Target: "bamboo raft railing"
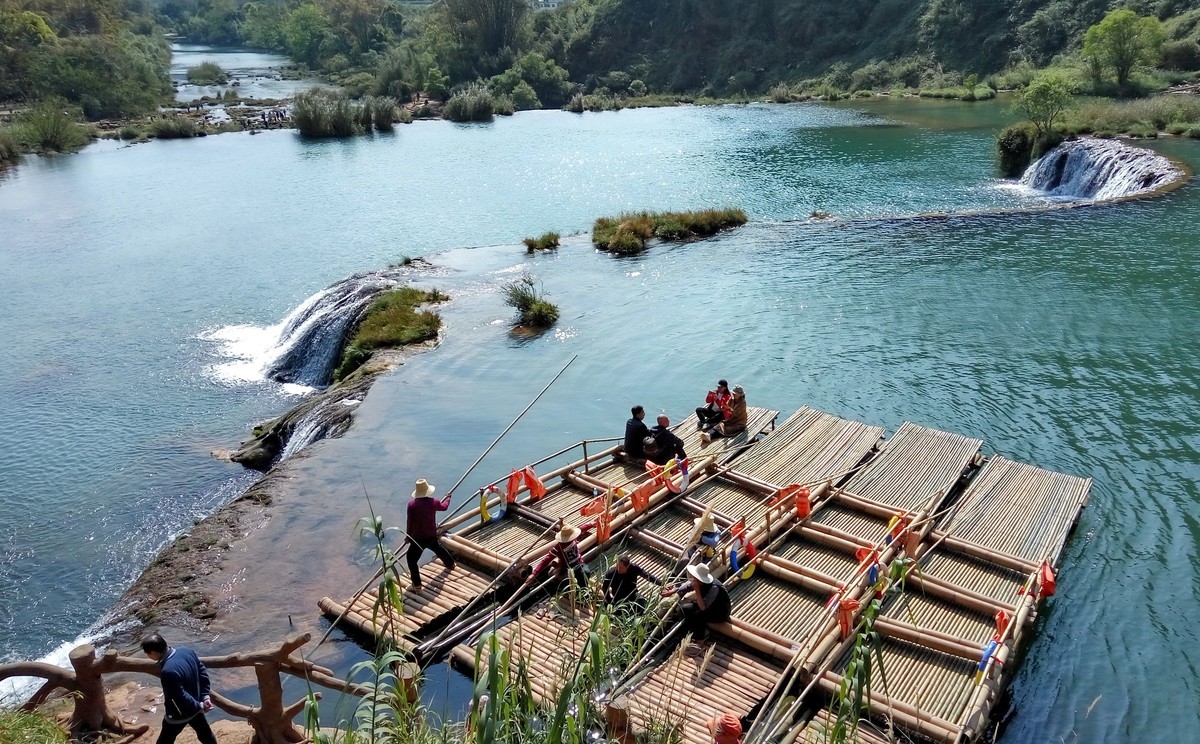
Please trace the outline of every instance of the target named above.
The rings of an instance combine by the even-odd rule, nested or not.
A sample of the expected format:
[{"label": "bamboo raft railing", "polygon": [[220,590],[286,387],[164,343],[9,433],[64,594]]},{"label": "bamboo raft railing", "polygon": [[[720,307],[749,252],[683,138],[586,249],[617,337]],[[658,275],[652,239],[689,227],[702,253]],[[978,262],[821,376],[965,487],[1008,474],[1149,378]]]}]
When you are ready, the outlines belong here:
[{"label": "bamboo raft railing", "polygon": [[[505,505],[505,495],[490,497],[488,489],[502,484],[508,477],[496,480],[476,492],[481,505],[441,523],[442,543],[458,560],[454,568],[432,573],[421,592],[404,591],[404,608],[391,607],[388,601],[380,601],[378,589],[365,591],[343,603],[325,596],[318,604],[324,614],[367,638],[385,638],[393,647],[425,659],[432,658],[473,628],[497,604],[507,600],[519,582],[519,570],[541,558],[550,549],[553,529],[559,518],[578,520],[579,509],[605,487],[631,490],[647,481],[645,468],[635,468],[614,456],[621,448],[616,445],[589,454],[587,440],[554,453],[529,467],[582,450],[583,457],[538,477],[547,490],[541,499],[531,499],[526,483],[519,486],[517,503]],[[672,428],[684,441],[694,470],[702,471],[710,464],[725,462],[741,453],[757,436],[773,428],[778,412],[761,408],[749,408],[747,430],[736,437],[717,440],[702,447],[695,414]],[[639,517],[626,500],[614,505],[611,540],[618,537]],[[651,510],[673,495],[665,486],[649,496]],[[595,533],[579,542],[585,552],[597,547]],[[503,513],[486,521],[481,518],[484,510]]]}]

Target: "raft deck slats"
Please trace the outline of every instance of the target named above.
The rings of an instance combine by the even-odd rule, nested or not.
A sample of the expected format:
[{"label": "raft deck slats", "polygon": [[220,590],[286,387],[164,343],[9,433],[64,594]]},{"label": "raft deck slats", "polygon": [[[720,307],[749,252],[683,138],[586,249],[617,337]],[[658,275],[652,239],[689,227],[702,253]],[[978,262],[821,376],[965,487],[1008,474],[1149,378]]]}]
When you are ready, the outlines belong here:
[{"label": "raft deck slats", "polygon": [[772,433],[764,444],[773,442],[778,446],[762,446],[748,452],[736,462],[736,471],[782,487],[792,483],[818,483],[827,479],[839,479],[858,464],[878,443],[883,433],[883,428],[841,418],[806,407],[798,411]]},{"label": "raft deck slats", "polygon": [[885,446],[880,457],[849,480],[844,487],[847,491],[867,499],[914,513],[924,507],[935,493],[946,496],[965,471],[978,456],[983,441],[905,422]]},{"label": "raft deck slats", "polygon": [[546,528],[519,517],[495,519],[470,533],[469,540],[461,537],[456,538],[485,548],[515,560],[533,545],[545,540],[547,536],[543,534]]},{"label": "raft deck slats", "polygon": [[449,572],[440,564],[431,564],[423,569],[424,588],[419,592],[408,590],[402,594],[403,612],[397,612],[383,603],[376,609],[378,601],[378,589],[371,589],[354,598],[349,608],[327,597],[321,599],[319,605],[325,615],[332,620],[342,617],[340,623],[371,638],[386,638],[400,649],[411,651],[415,640],[426,626],[449,617],[458,612],[474,597],[484,592],[493,579],[485,573],[460,562]]},{"label": "raft deck slats", "polygon": [[[832,739],[832,731],[837,722],[830,717],[828,710],[822,708],[800,730],[795,738],[783,740],[792,744],[828,744]],[[850,736],[846,738],[847,744],[891,744],[885,734],[877,733],[868,722],[860,722],[857,730]]]},{"label": "raft deck slats", "polygon": [[980,559],[939,548],[922,561],[921,571],[923,575],[935,577],[1000,601],[1011,603],[1017,599],[1016,591],[1022,586],[1026,578],[1021,572],[986,562]]},{"label": "raft deck slats", "polygon": [[814,569],[833,576],[850,575],[858,565],[854,555],[792,536],[785,540],[774,552],[776,556]]},{"label": "raft deck slats", "polygon": [[1071,528],[1089,497],[1092,479],[1068,476],[994,455],[987,463],[963,496],[961,505],[944,530],[978,545],[1037,562],[1048,559],[1055,564]]},{"label": "raft deck slats", "polygon": [[816,625],[823,612],[828,596],[822,596],[762,573],[757,573],[750,579],[739,582],[731,589],[732,614],[735,618],[799,643],[805,641]]},{"label": "raft deck slats", "polygon": [[887,521],[845,506],[835,501],[814,515],[812,519],[814,523],[827,525],[852,534],[873,544],[881,538],[887,525]]},{"label": "raft deck slats", "polygon": [[654,723],[679,724],[683,742],[690,744],[710,744],[712,737],[704,723],[716,714],[727,712],[744,717],[769,692],[774,680],[782,673],[782,664],[736,644],[718,643],[712,647],[712,657],[706,661],[705,656],[691,657],[678,651],[644,678],[628,695],[630,702],[630,717],[637,731],[648,731]]}]

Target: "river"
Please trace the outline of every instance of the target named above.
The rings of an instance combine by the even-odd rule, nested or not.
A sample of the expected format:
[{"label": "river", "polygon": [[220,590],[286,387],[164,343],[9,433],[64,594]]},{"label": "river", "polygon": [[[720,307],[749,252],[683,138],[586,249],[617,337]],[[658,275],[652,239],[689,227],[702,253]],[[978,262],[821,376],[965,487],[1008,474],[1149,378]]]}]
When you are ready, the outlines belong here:
[{"label": "river", "polygon": [[[165,541],[246,487],[252,476],[208,455],[298,399],[294,393],[252,376],[215,337],[252,340],[314,292],[351,273],[422,254],[443,268],[418,280],[450,292],[442,346],[378,381],[345,438],[317,443],[297,465],[297,500],[272,516],[289,538],[258,546],[238,581],[263,595],[234,608],[207,649],[244,648],[249,640],[273,642],[295,622],[317,626],[313,595],[351,593],[368,558],[352,533],[368,492],[384,518],[396,524],[415,477],[447,487],[568,357],[580,358],[461,490],[581,438],[618,434],[632,402],[682,417],[718,376],[746,386],[750,403],[790,411],[804,404],[895,429],[904,419],[984,438],[986,450],[1096,480],[1091,503],[1065,555],[1058,589],[1013,686],[1013,702],[1001,741],[1187,741],[1200,721],[1197,641],[1200,439],[1196,410],[1200,365],[1191,347],[1200,319],[1200,261],[1194,247],[1200,195],[1191,185],[1158,199],[1076,210],[990,215],[977,212],[1039,206],[1045,200],[995,179],[992,149],[1003,106],[910,101],[637,110],[583,115],[533,111],[480,126],[423,121],[380,136],[311,143],[286,130],[124,146],[103,142],[71,157],[35,158],[0,177],[0,259],[5,290],[0,306],[0,403],[6,420],[0,437],[0,658],[42,657],[86,634]],[[527,257],[518,240],[548,230],[582,234],[594,218],[627,209],[746,207],[752,224],[712,240],[619,259],[594,252],[583,234],[552,254]],[[496,287],[524,270],[534,273],[563,314],[556,329],[535,339],[512,337]],[[1196,167],[1200,145],[1167,139],[1158,148]],[[353,644],[339,643],[339,670],[362,655]],[[428,695],[463,682],[448,674]],[[836,215],[834,222],[810,222],[814,210]]]},{"label": "river", "polygon": [[[300,91],[315,87],[330,88],[334,87],[309,77],[285,77],[285,69],[292,65],[291,60],[283,55],[255,50],[247,50],[177,42],[172,44],[172,56],[169,76],[176,90],[176,100],[181,102],[196,101],[205,96],[220,98],[225,90],[236,90],[239,96],[254,99],[275,99],[290,98]],[[206,86],[190,84],[186,71],[204,62],[215,62],[230,76],[228,85]]]}]

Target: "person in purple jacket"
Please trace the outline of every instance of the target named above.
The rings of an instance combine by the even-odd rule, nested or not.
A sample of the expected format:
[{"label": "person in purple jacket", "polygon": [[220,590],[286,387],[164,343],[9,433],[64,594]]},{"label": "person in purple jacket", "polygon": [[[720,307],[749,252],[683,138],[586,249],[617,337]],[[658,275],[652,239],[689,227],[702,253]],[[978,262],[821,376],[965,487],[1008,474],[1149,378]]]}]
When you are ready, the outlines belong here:
[{"label": "person in purple jacket", "polygon": [[161,668],[160,677],[164,695],[164,719],[157,744],[173,744],[180,733],[189,726],[194,730],[200,744],[217,744],[217,740],[205,717],[205,713],[212,709],[213,705],[210,699],[210,680],[206,669],[194,651],[185,647],[171,648],[160,634],[155,633],[142,640],[141,647],[149,658],[159,663]]},{"label": "person in purple jacket", "polygon": [[423,586],[418,566],[418,562],[425,550],[432,550],[448,569],[454,569],[455,561],[451,553],[442,544],[438,533],[436,512],[449,509],[449,495],[440,501],[433,498],[436,488],[424,479],[419,479],[407,507],[407,530],[410,542],[406,556],[412,581],[412,590],[420,590]]}]

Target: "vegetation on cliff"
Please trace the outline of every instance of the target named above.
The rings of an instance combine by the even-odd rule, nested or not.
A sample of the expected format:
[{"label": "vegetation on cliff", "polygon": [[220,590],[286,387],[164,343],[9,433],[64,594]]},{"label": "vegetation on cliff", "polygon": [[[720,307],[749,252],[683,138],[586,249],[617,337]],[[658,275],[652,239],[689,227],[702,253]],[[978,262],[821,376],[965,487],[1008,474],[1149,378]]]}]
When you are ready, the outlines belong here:
[{"label": "vegetation on cliff", "polygon": [[130,115],[152,110],[171,90],[167,74],[170,52],[168,43],[143,4],[120,0],[0,0],[0,100],[20,104],[51,98],[63,98],[90,119]]},{"label": "vegetation on cliff", "polygon": [[436,312],[418,309],[422,304],[446,301],[449,297],[435,289],[425,291],[411,286],[380,294],[372,303],[355,333],[346,346],[340,363],[334,374],[334,380],[341,380],[360,367],[376,349],[396,347],[420,342],[436,338],[441,326],[441,318]]}]

